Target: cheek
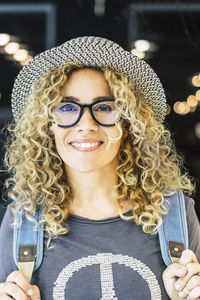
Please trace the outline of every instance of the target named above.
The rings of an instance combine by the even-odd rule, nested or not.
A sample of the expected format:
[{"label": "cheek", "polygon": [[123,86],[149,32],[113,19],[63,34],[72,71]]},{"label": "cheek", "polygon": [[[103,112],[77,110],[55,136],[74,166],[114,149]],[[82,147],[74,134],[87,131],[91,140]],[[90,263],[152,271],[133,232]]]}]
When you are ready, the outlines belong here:
[{"label": "cheek", "polygon": [[62,128],[56,128],[54,131],[54,133],[55,145],[58,153],[61,157],[62,152],[62,150],[63,152],[66,147],[67,143],[67,137],[68,135],[66,131],[62,130]]},{"label": "cheek", "polygon": [[121,144],[121,135],[119,131],[120,130],[115,130],[113,131],[108,133],[107,136],[108,140],[106,146],[106,152],[109,157],[114,156],[116,156],[118,154]]},{"label": "cheek", "polygon": [[107,145],[108,149],[107,149],[110,155],[115,156],[118,154],[121,144],[123,132],[122,129],[122,124],[120,124],[121,126],[121,130],[116,127],[108,128],[107,133],[108,143]]},{"label": "cheek", "polygon": [[121,143],[121,139],[123,134],[122,126],[119,127],[121,128],[118,128],[115,126],[108,128],[105,130],[104,131],[107,137],[108,141],[108,143],[115,143],[117,144],[118,142]]}]

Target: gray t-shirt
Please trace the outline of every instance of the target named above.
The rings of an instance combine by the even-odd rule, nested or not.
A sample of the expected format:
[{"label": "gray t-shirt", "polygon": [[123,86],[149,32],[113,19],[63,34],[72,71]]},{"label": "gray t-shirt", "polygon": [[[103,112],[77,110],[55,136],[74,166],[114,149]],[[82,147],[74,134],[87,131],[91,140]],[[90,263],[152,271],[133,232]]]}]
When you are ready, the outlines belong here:
[{"label": "gray t-shirt", "polygon": [[[141,226],[137,226],[134,221],[124,221],[119,216],[96,221],[81,217],[70,215],[67,221],[70,230],[68,234],[64,235],[52,240],[50,249],[44,251],[44,258],[41,267],[33,274],[32,283],[39,286],[42,300],[100,300],[112,300],[151,299],[155,300],[168,299],[162,281],[162,272],[166,267],[162,259],[160,249],[158,235],[151,235],[143,233]],[[5,215],[0,232],[0,282],[5,281],[8,274],[17,269],[13,260],[12,249],[13,230],[10,225],[13,220],[10,205]],[[193,200],[186,198],[186,207],[187,213],[190,248],[196,253],[200,260],[200,229],[198,220],[194,210]]]}]

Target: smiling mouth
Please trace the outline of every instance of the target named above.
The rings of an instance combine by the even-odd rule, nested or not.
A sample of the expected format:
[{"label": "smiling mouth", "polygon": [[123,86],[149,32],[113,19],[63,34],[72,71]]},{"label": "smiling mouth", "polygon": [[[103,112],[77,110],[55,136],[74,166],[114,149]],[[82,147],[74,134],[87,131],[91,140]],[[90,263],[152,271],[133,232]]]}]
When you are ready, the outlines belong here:
[{"label": "smiling mouth", "polygon": [[84,142],[86,143],[82,142],[81,143],[76,142],[72,142],[70,143],[71,147],[72,147],[77,150],[80,151],[93,151],[99,148],[100,148],[100,146],[104,143],[100,141],[98,142]]}]

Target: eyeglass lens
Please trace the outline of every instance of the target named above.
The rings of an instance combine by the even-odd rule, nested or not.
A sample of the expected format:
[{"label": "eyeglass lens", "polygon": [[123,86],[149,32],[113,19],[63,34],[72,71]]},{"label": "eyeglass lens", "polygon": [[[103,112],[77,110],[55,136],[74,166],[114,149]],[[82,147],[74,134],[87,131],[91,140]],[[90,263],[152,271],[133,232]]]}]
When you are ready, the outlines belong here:
[{"label": "eyeglass lens", "polygon": [[[58,124],[62,126],[70,126],[76,123],[79,118],[82,111],[81,105],[78,104],[74,102],[68,101],[64,101],[66,102],[61,102],[54,107],[52,112],[56,116],[58,120]],[[92,108],[92,116],[94,120],[103,125],[114,125],[117,117],[119,114],[118,110],[116,109],[114,101],[105,101],[104,99],[104,101],[96,103],[91,104],[93,105],[87,105]],[[120,119],[118,118],[117,122]]]}]

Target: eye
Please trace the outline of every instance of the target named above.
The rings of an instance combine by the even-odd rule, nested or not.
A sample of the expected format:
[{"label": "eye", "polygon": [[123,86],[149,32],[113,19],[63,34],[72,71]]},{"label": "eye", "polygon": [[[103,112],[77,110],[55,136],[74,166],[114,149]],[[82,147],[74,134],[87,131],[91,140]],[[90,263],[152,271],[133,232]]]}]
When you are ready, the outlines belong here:
[{"label": "eye", "polygon": [[113,103],[109,104],[108,102],[108,104],[102,103],[104,104],[98,104],[97,107],[96,105],[94,109],[95,111],[104,112],[109,112],[113,111],[114,108]]},{"label": "eye", "polygon": [[76,112],[80,109],[75,105],[70,103],[71,104],[66,104],[59,107],[59,111],[64,112]]}]

